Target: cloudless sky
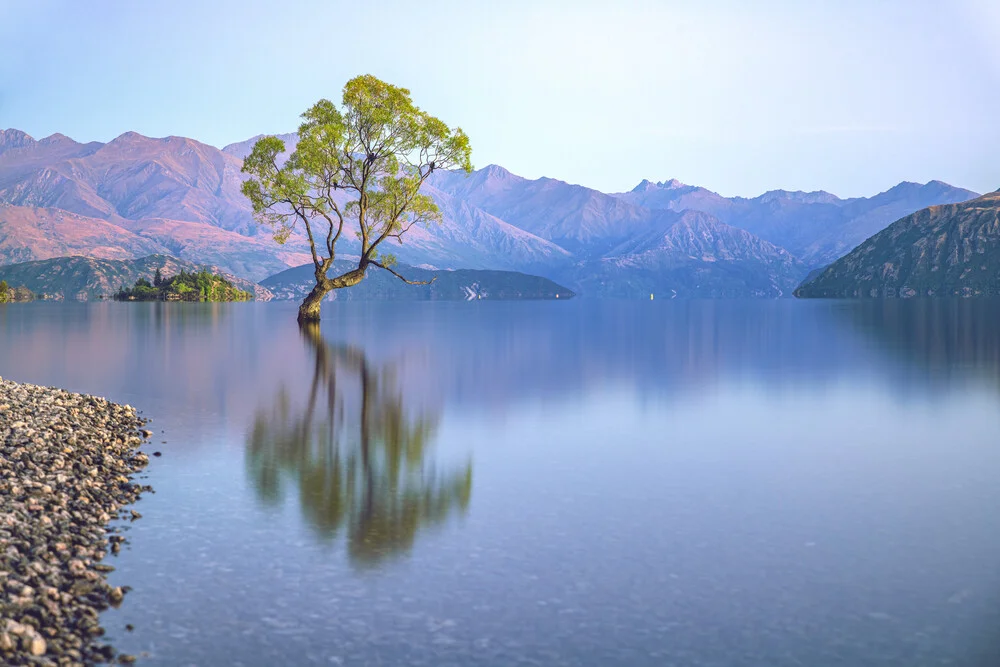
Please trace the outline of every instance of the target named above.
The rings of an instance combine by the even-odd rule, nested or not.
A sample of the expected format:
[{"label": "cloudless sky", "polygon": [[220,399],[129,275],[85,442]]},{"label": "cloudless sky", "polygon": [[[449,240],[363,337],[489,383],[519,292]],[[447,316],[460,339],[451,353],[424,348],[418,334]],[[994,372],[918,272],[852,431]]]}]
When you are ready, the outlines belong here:
[{"label": "cloudless sky", "polygon": [[586,1],[337,2],[332,0],[239,1],[205,0],[90,1],[0,0],[0,127],[19,128],[38,138],[60,131],[80,141],[107,141],[130,129],[150,136],[185,135],[219,147],[260,133],[294,131],[300,113],[322,96],[338,101],[345,81],[366,72],[410,89],[418,105],[470,134],[476,167],[497,163],[527,177],[549,176],[607,191],[630,190],[639,180],[676,178],[730,195],[753,196],[770,189],[825,189],[842,196],[872,195],[902,181],[939,179],[981,192],[1000,188],[1000,6],[996,0],[922,0]]}]

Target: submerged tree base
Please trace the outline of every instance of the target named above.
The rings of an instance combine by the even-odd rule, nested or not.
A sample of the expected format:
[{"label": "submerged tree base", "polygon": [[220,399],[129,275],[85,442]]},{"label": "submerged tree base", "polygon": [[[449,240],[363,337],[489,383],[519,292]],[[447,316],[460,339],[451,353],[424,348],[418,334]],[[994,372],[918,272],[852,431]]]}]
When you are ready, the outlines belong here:
[{"label": "submerged tree base", "polygon": [[306,323],[318,323],[320,320],[320,312],[322,301],[331,290],[325,289],[318,284],[303,301],[298,310],[297,319],[300,325]]},{"label": "submerged tree base", "polygon": [[320,313],[319,309],[311,310],[306,310],[300,307],[298,313],[297,320],[300,325],[310,325],[319,323],[320,319]]}]

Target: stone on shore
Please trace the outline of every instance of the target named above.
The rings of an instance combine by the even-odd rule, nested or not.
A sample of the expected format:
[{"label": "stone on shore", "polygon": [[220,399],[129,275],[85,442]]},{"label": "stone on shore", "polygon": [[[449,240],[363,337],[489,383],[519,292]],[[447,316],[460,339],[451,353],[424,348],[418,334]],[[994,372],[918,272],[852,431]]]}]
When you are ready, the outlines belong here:
[{"label": "stone on shore", "polygon": [[[97,642],[103,631],[98,622],[99,612],[121,602],[128,587],[111,587],[104,577],[113,567],[99,563],[110,549],[117,553],[123,538],[107,526],[147,489],[131,479],[149,460],[135,449],[142,441],[143,421],[132,407],[118,405],[101,398],[0,379],[0,663],[7,665],[105,663],[115,656],[114,648]],[[124,516],[139,519],[138,511]]]}]

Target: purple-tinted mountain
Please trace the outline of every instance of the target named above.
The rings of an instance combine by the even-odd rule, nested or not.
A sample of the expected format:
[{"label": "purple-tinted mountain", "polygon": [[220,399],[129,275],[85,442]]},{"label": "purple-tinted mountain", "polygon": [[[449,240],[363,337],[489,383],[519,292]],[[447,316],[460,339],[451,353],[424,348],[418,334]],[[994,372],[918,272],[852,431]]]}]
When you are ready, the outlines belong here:
[{"label": "purple-tinted mountain", "polygon": [[741,228],[786,249],[801,260],[811,269],[828,264],[899,218],[931,205],[962,202],[977,197],[976,193],[935,180],[923,185],[905,182],[870,198],[841,199],[825,191],[810,192],[774,190],[755,198],[725,197],[701,187],[684,185],[675,180],[657,183],[645,180],[630,192],[616,194],[620,199],[642,206],[670,210],[694,209],[710,213],[725,223]]},{"label": "purple-tinted mountain", "polygon": [[298,137],[296,133],[285,133],[269,135],[263,134],[257,135],[249,139],[243,141],[230,144],[222,148],[222,152],[234,157],[242,161],[250,154],[256,142],[260,139],[266,136],[273,136],[282,140],[285,144],[286,150],[284,154],[285,158],[293,152],[298,142]]},{"label": "purple-tinted mountain", "polygon": [[[307,245],[301,232],[280,247],[253,221],[249,204],[240,192],[242,160],[257,138],[219,149],[182,137],[153,139],[129,132],[106,144],[96,142],[83,145],[59,134],[39,141],[17,130],[6,130],[0,139],[0,264],[88,252],[97,257],[121,259],[157,253],[170,254],[194,262],[213,264],[233,273],[258,280],[309,260]],[[569,262],[571,253],[445,193],[435,193],[445,216],[442,224],[411,230],[406,243],[391,250],[405,262],[437,268],[478,268],[539,271]],[[350,254],[353,240],[349,233],[340,252]],[[292,149],[296,135],[280,135]]]},{"label": "purple-tinted mountain", "polygon": [[599,260],[584,263],[575,268],[576,282],[589,294],[618,297],[647,297],[651,294],[660,298],[701,296],[716,297],[778,297],[790,295],[805,273],[805,266],[785,250],[742,230],[730,226],[703,212],[689,210],[674,214],[674,222],[664,229],[644,234],[619,246]]},{"label": "purple-tinted mountain", "polygon": [[[831,261],[896,219],[927,205],[965,199],[975,194],[941,183],[903,184],[869,199],[841,200],[829,193],[772,191],[753,199],[724,197],[702,188],[673,181],[641,184],[631,192],[613,195],[549,178],[525,179],[495,165],[470,173],[437,172],[425,188],[441,207],[443,222],[411,230],[402,244],[386,248],[405,263],[430,270],[471,269],[519,271],[556,280],[585,296],[592,294],[637,294],[646,291],[692,295],[784,295],[812,269]],[[250,207],[240,191],[242,162],[258,137],[218,149],[185,137],[149,138],[130,131],[107,143],[80,143],[59,134],[38,141],[18,130],[0,131],[0,265],[83,253],[101,259],[131,259],[157,252],[257,280],[309,261],[308,247],[301,231],[280,246],[252,218]],[[338,249],[340,258],[358,252],[350,229]],[[279,135],[293,151],[296,134]]]},{"label": "purple-tinted mountain", "polygon": [[531,180],[517,176],[497,165],[491,165],[468,176],[457,172],[439,172],[433,176],[431,182],[434,188],[464,201],[537,236],[557,244],[580,257],[600,256],[628,239],[663,226],[668,218],[662,212],[634,205],[620,199],[592,189],[549,178]]}]

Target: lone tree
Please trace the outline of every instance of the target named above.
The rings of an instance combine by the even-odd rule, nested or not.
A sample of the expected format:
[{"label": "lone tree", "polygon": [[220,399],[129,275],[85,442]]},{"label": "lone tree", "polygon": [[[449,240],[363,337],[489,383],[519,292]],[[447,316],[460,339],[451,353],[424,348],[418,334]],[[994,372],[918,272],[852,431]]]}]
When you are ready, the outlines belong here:
[{"label": "lone tree", "polygon": [[[295,150],[284,164],[279,163],[286,144],[274,136],[258,139],[241,170],[250,176],[241,189],[252,205],[255,219],[272,230],[277,243],[285,243],[298,223],[304,227],[313,259],[316,285],[298,308],[298,322],[319,321],[321,301],[332,290],[357,285],[371,265],[385,269],[408,284],[428,284],[408,280],[394,270],[395,256],[378,252],[381,244],[390,238],[402,243],[404,234],[417,224],[441,221],[441,213],[432,198],[419,190],[434,170],[459,168],[472,171],[469,137],[459,128],[452,128],[414,105],[407,90],[386,83],[369,74],[351,79],[343,89],[342,109],[323,98],[303,114]],[[328,275],[335,261],[336,245],[346,230],[360,240],[360,256],[356,267],[334,277]]]}]

